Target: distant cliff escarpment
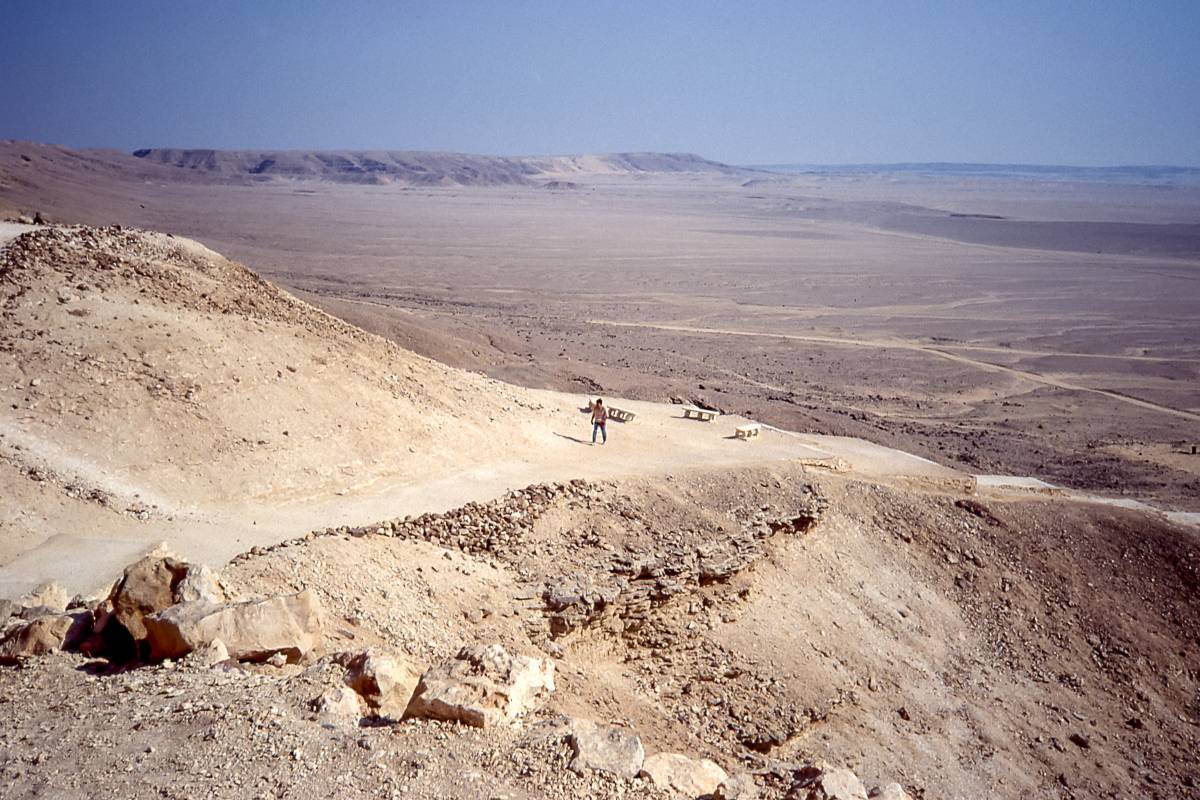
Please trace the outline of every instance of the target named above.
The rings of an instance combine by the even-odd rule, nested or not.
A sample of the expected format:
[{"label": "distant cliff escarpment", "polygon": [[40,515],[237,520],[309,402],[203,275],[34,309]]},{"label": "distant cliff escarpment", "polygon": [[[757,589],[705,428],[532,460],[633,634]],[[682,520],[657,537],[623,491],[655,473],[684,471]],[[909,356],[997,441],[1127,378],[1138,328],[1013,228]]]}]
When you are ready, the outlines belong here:
[{"label": "distant cliff escarpment", "polygon": [[230,151],[203,149],[142,149],[132,154],[145,162],[174,168],[220,180],[306,179],[347,183],[390,183],[437,186],[482,186],[537,185],[567,176],[678,173],[737,174],[740,169],[689,154],[645,153],[531,157],[507,157],[420,151]]}]

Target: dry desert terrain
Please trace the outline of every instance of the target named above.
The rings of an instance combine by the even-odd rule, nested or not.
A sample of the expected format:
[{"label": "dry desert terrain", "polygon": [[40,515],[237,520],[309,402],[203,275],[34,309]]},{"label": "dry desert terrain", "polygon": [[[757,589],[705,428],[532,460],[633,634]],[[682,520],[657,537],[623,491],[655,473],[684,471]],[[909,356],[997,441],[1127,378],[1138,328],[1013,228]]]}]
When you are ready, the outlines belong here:
[{"label": "dry desert terrain", "polygon": [[[1200,410],[1199,190],[1183,179],[749,170],[671,154],[500,159],[452,154],[140,152],[135,155],[6,142],[0,154],[0,356],[0,704],[0,768],[7,797],[828,798],[1193,798],[1200,795],[1200,558],[1195,524]],[[592,447],[586,402],[596,395],[636,415]],[[712,423],[684,418],[690,404],[722,411]],[[734,436],[751,419],[764,425],[757,441]]]}]

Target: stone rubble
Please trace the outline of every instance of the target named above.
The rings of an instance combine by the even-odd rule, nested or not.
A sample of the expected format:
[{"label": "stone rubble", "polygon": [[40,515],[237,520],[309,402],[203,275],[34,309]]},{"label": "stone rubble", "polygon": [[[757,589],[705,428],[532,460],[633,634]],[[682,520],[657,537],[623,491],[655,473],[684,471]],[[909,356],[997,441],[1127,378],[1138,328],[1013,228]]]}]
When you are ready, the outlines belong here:
[{"label": "stone rubble", "polygon": [[551,660],[510,654],[500,644],[464,647],[455,658],[430,669],[422,676],[406,712],[406,717],[451,721],[481,728],[514,723],[537,706],[544,697],[554,691],[554,664]]}]

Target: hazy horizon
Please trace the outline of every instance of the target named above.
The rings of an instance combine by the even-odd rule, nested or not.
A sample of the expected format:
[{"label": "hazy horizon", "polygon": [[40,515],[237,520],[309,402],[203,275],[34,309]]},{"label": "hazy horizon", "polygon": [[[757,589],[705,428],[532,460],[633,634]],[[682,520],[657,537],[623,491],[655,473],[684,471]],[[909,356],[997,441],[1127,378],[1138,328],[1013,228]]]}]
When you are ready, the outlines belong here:
[{"label": "hazy horizon", "polygon": [[729,164],[856,164],[961,163],[1099,166],[1200,164],[1200,57],[1200,8],[1193,4],[1059,3],[1016,2],[983,8],[935,1],[904,8],[827,2],[759,5],[749,12],[714,3],[641,6],[542,2],[426,8],[416,4],[362,3],[334,8],[315,3],[127,3],[116,6],[65,2],[9,9],[0,36],[1,137],[123,150],[157,147],[304,150],[429,150],[501,155],[650,151],[694,153]]}]

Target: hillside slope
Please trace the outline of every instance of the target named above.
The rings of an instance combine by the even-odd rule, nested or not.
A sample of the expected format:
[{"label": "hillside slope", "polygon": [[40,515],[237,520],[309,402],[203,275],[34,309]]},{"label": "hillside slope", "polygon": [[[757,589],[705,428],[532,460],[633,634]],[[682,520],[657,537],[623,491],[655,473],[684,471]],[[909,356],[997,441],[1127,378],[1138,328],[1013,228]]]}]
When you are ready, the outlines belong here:
[{"label": "hillside slope", "polygon": [[316,310],[193,241],[115,228],[42,229],[21,235],[0,252],[0,476],[5,495],[20,500],[0,513],[0,562],[35,580],[40,569],[58,575],[53,552],[40,562],[21,566],[10,562],[58,536],[131,536],[140,541],[165,538],[178,526],[199,525],[190,535],[236,552],[240,537],[264,525],[284,526],[295,509],[379,485],[413,486],[461,472],[465,463],[492,464],[512,449],[547,445],[549,412],[523,391],[422,358]]},{"label": "hillside slope", "polygon": [[[668,797],[645,780],[570,773],[565,742],[532,738],[560,714],[615,723],[640,737],[647,752],[700,755],[752,778],[766,800],[820,797],[792,791],[806,764],[824,759],[847,765],[871,784],[900,781],[915,798],[1195,796],[1198,569],[1193,533],[1138,511],[985,490],[951,470],[864,442],[765,430],[758,442],[735,441],[733,415],[705,423],[682,419],[673,406],[617,401],[639,415],[601,448],[588,448],[581,398],[522,389],[429,361],[328,316],[194,241],[121,228],[51,227],[26,230],[0,250],[0,495],[0,596],[11,595],[4,574],[105,563],[105,546],[122,537],[143,549],[153,535],[202,547],[234,599],[311,590],[324,608],[319,646],[302,663],[106,665],[73,652],[52,654],[0,672],[0,765],[18,797],[96,794],[133,797],[188,794],[231,796],[380,795],[376,768],[394,778],[392,797],[476,797],[484,784],[514,798]],[[464,644],[490,644],[556,662],[557,689],[520,727],[480,730],[414,720],[323,721],[309,702],[339,680],[338,653],[384,648],[423,668],[451,657]],[[452,508],[462,495],[486,501],[413,519],[415,505]],[[554,483],[505,493],[536,479]]]},{"label": "hillside slope", "polygon": [[436,470],[438,454],[486,437],[501,447],[520,430],[498,424],[530,402],[496,383],[419,357],[349,326],[280,291],[244,268],[190,241],[118,228],[41,230],[19,237],[0,255],[0,301],[6,325],[0,335],[7,406],[19,416],[21,430],[8,436],[72,442],[74,457],[141,487],[150,495],[220,499],[306,494],[323,488],[331,476],[380,469],[410,474],[414,467],[382,466],[376,454],[409,447],[428,453],[422,471]]}]

